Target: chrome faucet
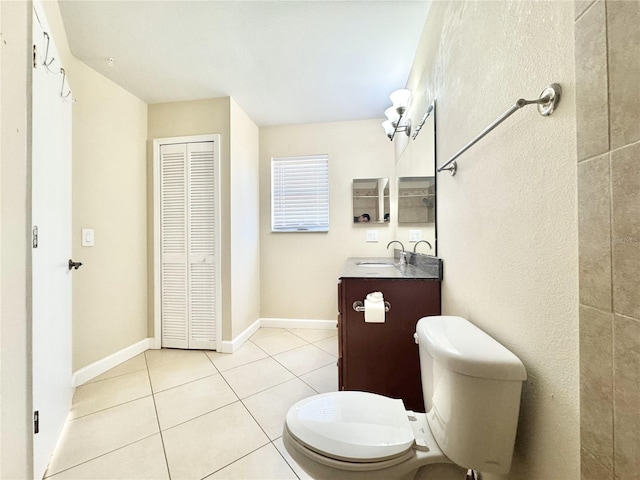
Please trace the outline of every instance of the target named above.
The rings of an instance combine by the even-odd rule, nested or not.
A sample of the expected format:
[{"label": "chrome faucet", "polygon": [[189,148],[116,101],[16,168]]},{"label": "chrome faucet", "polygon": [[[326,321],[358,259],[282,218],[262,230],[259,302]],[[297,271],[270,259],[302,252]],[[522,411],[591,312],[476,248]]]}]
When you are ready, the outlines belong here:
[{"label": "chrome faucet", "polygon": [[388,242],[386,249],[387,248],[394,243],[399,243],[401,247],[401,250],[399,258],[399,264],[402,265],[406,265],[406,254],[403,243],[402,242],[395,240]]},{"label": "chrome faucet", "polygon": [[424,240],[418,240],[414,245],[413,249],[413,253],[416,253],[416,249],[417,245],[421,243],[425,243],[429,246],[430,250],[432,250],[432,246],[428,241]]}]

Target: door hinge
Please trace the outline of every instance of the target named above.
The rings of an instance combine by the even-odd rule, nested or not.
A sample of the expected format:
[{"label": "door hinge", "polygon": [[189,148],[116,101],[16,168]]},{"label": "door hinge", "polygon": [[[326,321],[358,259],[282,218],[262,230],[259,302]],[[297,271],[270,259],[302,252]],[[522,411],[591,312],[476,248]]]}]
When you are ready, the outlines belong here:
[{"label": "door hinge", "polygon": [[34,411],[34,434],[38,434],[39,432],[39,411]]},{"label": "door hinge", "polygon": [[33,68],[37,68],[37,48],[35,44],[33,46]]},{"label": "door hinge", "polygon": [[32,236],[32,247],[35,248],[33,249],[38,248],[38,227],[36,226],[33,227]]}]

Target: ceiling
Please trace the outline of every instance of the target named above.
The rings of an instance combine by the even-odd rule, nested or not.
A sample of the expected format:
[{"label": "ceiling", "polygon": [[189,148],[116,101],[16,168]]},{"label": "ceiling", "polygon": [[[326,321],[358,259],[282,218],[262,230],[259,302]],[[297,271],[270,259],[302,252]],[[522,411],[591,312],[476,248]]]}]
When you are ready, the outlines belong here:
[{"label": "ceiling", "polygon": [[[405,86],[431,0],[400,1],[367,0],[221,1],[120,1],[60,0],[60,7],[71,50],[77,58],[149,104],[167,102],[231,96],[258,126],[262,126],[381,118],[389,104],[388,93]],[[108,58],[113,58],[113,66],[109,66]]]}]

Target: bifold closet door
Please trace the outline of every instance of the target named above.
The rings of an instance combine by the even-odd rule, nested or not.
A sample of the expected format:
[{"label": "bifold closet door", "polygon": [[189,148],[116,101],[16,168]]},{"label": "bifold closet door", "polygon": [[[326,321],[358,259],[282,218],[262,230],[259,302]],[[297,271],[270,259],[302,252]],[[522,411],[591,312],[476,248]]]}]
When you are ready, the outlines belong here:
[{"label": "bifold closet door", "polygon": [[216,266],[215,262],[216,232],[215,204],[216,198],[215,159],[213,142],[190,143],[161,145],[160,149],[161,277],[161,305],[162,347],[201,349],[216,349]]}]

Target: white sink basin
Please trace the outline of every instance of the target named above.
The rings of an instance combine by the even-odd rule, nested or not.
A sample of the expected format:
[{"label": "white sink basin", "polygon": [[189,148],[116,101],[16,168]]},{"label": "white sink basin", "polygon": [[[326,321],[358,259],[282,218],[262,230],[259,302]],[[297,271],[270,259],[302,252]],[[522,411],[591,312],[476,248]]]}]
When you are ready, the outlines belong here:
[{"label": "white sink basin", "polygon": [[360,267],[378,268],[393,267],[394,267],[394,263],[374,262],[368,262],[364,261],[366,262],[358,262],[356,265]]}]

